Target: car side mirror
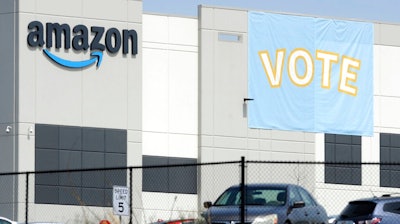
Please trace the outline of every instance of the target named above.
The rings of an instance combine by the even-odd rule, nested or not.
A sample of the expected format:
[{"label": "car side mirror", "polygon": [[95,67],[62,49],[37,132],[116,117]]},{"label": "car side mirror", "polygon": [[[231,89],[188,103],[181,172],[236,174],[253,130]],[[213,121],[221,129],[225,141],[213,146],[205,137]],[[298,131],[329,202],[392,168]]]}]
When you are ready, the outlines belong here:
[{"label": "car side mirror", "polygon": [[210,208],[212,206],[212,202],[211,201],[207,201],[203,203],[204,208]]},{"label": "car side mirror", "polygon": [[303,201],[297,201],[293,203],[292,208],[300,208],[305,207],[305,202]]}]

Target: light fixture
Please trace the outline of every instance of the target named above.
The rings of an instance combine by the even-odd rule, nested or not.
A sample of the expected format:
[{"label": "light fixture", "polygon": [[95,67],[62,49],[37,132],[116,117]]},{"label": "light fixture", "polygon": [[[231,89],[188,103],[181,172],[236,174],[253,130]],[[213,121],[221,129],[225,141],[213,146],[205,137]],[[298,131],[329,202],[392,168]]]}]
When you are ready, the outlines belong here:
[{"label": "light fixture", "polygon": [[7,132],[5,133],[10,133],[12,128],[11,126],[7,126],[5,131]]},{"label": "light fixture", "polygon": [[31,125],[28,130],[29,134],[33,134],[33,127]]}]

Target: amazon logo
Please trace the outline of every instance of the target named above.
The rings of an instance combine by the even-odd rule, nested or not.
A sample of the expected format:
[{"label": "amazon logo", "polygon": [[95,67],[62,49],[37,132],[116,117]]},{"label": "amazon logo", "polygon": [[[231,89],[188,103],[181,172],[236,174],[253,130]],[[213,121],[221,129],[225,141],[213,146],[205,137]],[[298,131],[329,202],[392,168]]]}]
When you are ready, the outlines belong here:
[{"label": "amazon logo", "polygon": [[[125,29],[121,31],[115,28],[110,28],[106,31],[104,27],[94,26],[89,28],[82,24],[74,26],[72,29],[68,24],[50,23],[46,23],[45,26],[39,21],[33,21],[29,23],[28,28],[29,32],[27,38],[28,45],[32,47],[45,47],[42,52],[50,59],[62,66],[69,68],[84,68],[94,64],[98,67],[102,64],[103,53],[105,50],[112,54],[115,54],[122,49],[122,53],[125,55],[129,54],[136,55],[138,51],[137,34],[136,30],[129,30]],[[67,50],[71,48],[77,51],[91,51],[90,58],[80,61],[73,61],[64,59],[51,52],[51,48],[53,47],[53,42],[55,48],[59,50],[62,46]]]}]

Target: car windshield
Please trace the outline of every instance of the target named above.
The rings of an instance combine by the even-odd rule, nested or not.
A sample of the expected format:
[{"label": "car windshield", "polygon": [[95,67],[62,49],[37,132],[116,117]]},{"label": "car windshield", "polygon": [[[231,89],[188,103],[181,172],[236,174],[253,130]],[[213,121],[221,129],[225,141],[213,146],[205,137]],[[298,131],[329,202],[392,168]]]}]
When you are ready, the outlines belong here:
[{"label": "car windshield", "polygon": [[[250,187],[246,188],[245,192],[246,198],[246,205],[259,205],[280,206],[286,204],[286,188],[282,188],[263,186],[258,186],[256,187]],[[239,187],[235,187],[228,189],[218,198],[214,204],[214,206],[222,206],[241,205],[241,192]]]},{"label": "car windshield", "polygon": [[368,216],[372,214],[373,214],[374,208],[375,210],[376,203],[371,201],[357,201],[353,202],[350,202],[341,213],[340,218],[344,218],[343,219],[347,218],[351,218],[364,216]]}]

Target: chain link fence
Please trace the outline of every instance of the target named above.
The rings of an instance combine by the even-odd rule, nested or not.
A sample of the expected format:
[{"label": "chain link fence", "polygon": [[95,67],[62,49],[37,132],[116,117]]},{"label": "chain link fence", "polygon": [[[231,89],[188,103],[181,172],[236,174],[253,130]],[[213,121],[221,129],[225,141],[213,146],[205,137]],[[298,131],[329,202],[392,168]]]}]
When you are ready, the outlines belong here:
[{"label": "chain link fence", "polygon": [[[338,215],[350,200],[366,197],[370,197],[399,192],[399,186],[390,182],[396,177],[398,164],[362,163],[356,164],[340,163],[253,161],[247,161],[243,160],[214,163],[162,165],[158,166],[112,168],[102,169],[67,170],[12,173],[0,173],[0,216],[5,216],[23,223],[40,222],[67,223],[99,223],[102,219],[114,224],[125,223],[162,223],[173,220],[185,220],[189,222],[206,222],[202,216],[206,210],[203,203],[208,201],[215,202],[219,195],[232,185],[242,186],[253,183],[288,183],[301,186],[305,189],[325,208],[328,215]],[[125,187],[129,189],[129,193],[116,197],[114,187]],[[246,217],[240,217],[241,209],[236,211],[237,223],[246,222]],[[388,170],[394,171],[391,175],[383,175]],[[238,208],[242,205],[239,201]]]}]

